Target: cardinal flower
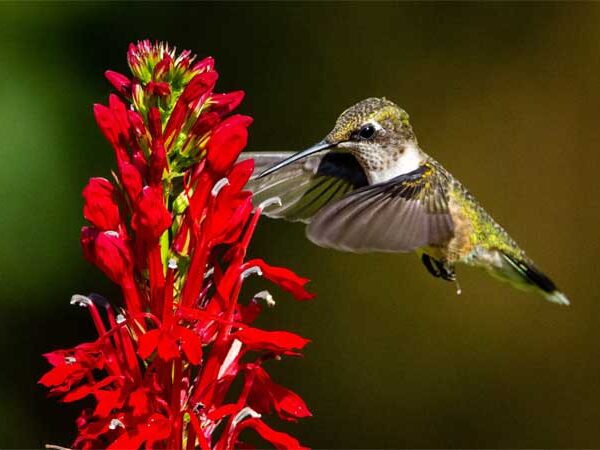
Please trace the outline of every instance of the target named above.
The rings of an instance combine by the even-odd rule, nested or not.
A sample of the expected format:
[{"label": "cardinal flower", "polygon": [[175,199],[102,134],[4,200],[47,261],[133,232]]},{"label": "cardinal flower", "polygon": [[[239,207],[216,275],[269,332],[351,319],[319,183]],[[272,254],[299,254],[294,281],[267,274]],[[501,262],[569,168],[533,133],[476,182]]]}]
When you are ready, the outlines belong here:
[{"label": "cardinal flower", "polygon": [[[253,171],[253,160],[236,161],[246,145],[251,117],[231,114],[243,99],[243,92],[214,93],[218,76],[211,57],[199,61],[188,51],[178,52],[167,44],[144,41],[131,45],[127,55],[131,76],[107,70],[105,76],[117,93],[110,95],[106,105],[95,105],[93,111],[100,130],[114,151],[117,166],[112,179],[93,177],[83,190],[83,216],[87,223],[80,232],[84,256],[122,289],[122,297],[113,303],[96,294],[74,296],[72,303],[88,309],[98,337],[67,349],[54,350],[44,355],[52,367],[39,381],[52,395],[67,403],[84,401],[72,447],[124,449],[154,448],[219,449],[248,447],[244,440],[253,432],[275,448],[302,448],[295,438],[266,424],[262,416],[271,414],[288,422],[312,416],[299,394],[275,382],[267,372],[268,365],[283,357],[299,355],[310,340],[286,330],[265,330],[252,325],[265,305],[273,306],[273,296],[266,290],[253,295],[241,294],[244,281],[250,275],[262,276],[300,301],[314,298],[305,288],[308,280],[285,268],[269,265],[261,259],[245,257],[261,211],[244,188]],[[230,389],[237,379],[243,389]]]}]

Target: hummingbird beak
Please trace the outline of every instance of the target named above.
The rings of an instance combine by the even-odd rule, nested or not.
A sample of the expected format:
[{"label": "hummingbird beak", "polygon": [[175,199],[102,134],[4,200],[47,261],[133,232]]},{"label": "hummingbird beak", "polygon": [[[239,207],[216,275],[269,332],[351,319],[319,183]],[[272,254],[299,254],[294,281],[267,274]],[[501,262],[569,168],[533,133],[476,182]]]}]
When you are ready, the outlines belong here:
[{"label": "hummingbird beak", "polygon": [[265,170],[258,175],[257,179],[264,177],[271,174],[276,171],[290,164],[314,154],[331,148],[337,145],[337,143],[330,143],[323,140],[312,146],[307,149],[303,150],[284,160]]}]

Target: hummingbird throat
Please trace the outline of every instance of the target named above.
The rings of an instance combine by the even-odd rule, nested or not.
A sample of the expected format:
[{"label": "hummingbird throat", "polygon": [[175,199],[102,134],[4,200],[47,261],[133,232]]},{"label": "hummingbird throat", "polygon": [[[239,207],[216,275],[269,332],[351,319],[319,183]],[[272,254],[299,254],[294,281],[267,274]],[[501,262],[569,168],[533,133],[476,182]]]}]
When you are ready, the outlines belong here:
[{"label": "hummingbird throat", "polygon": [[366,149],[358,152],[357,157],[363,165],[368,178],[371,184],[381,183],[405,174],[412,172],[420,167],[426,157],[417,144],[410,142],[403,146],[382,154],[381,152],[374,152],[370,149]]}]

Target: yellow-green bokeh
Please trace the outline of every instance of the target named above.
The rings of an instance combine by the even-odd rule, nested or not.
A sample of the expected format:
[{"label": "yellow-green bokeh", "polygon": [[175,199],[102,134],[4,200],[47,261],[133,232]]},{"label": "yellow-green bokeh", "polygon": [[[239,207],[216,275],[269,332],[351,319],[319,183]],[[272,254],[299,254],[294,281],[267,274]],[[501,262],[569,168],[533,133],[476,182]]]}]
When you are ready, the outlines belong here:
[{"label": "yellow-green bokeh", "polygon": [[387,96],[408,111],[422,147],[455,174],[572,299],[572,306],[564,309],[495,281],[482,272],[465,269],[458,272],[464,294],[457,298],[453,285],[432,278],[413,255],[350,255],[317,248],[304,239],[302,225],[262,221],[250,252],[310,277],[318,299],[302,305],[275,291],[278,304],[261,322],[266,327],[296,330],[313,340],[304,358],[271,365],[277,380],[294,388],[309,402],[315,418],[286,427],[312,447],[600,447],[600,317],[599,218],[600,4],[421,3],[239,4],[181,3],[90,4],[4,3],[0,5],[0,289],[0,418],[0,447],[37,447],[47,442],[69,445],[77,409],[46,400],[36,381],[46,367],[39,353],[92,337],[88,314],[67,305],[70,294],[96,291],[116,300],[117,292],[80,254],[78,235],[82,223],[80,191],[89,176],[108,176],[114,165],[110,148],[95,127],[90,105],[105,101],[110,88],[101,75],[108,68],[124,72],[127,43],[142,38],[160,39],[216,58],[220,90],[244,89],[248,93],[241,110],[253,116],[250,149],[297,150],[322,139],[341,110],[367,96]]}]

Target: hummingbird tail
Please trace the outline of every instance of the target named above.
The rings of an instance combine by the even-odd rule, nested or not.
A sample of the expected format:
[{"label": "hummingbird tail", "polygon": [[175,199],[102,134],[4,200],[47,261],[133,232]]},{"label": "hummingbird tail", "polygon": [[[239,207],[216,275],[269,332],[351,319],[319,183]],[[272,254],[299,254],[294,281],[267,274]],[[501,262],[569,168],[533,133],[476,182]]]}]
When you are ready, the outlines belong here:
[{"label": "hummingbird tail", "polygon": [[529,261],[503,254],[504,258],[509,264],[522,278],[525,284],[515,283],[518,287],[533,288],[538,291],[549,301],[563,305],[571,304],[565,294],[558,290],[554,283],[551,279],[538,269]]}]

